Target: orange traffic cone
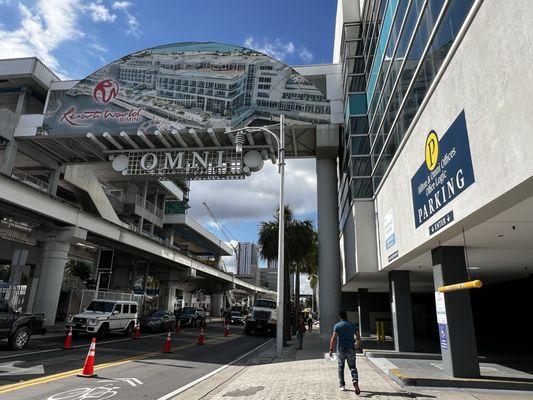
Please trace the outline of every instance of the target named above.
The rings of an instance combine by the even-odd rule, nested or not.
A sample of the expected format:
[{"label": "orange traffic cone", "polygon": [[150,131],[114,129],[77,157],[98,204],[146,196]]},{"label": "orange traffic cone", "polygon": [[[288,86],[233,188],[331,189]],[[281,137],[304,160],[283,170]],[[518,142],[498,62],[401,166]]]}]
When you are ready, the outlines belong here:
[{"label": "orange traffic cone", "polygon": [[224,336],[227,337],[229,336],[229,326],[230,325],[226,324],[224,332]]},{"label": "orange traffic cone", "polygon": [[135,327],[133,337],[132,335],[132,339],[139,339],[141,337],[140,328],[138,324]]},{"label": "orange traffic cone", "polygon": [[82,373],[76,376],[88,378],[95,377],[96,375],[94,372],[95,349],[96,346],[96,338],[93,338],[85,361]]},{"label": "orange traffic cone", "polygon": [[72,349],[72,327],[70,327],[69,331],[66,336],[64,342],[63,349]]},{"label": "orange traffic cone", "polygon": [[202,327],[201,329],[197,344],[200,345],[204,345],[205,343],[204,331]]},{"label": "orange traffic cone", "polygon": [[169,331],[166,339],[165,342],[164,346],[162,350],[162,353],[171,353],[171,332]]},{"label": "orange traffic cone", "polygon": [[178,321],[176,325],[176,330],[175,328],[176,333],[180,333],[181,331],[181,324],[179,320]]}]

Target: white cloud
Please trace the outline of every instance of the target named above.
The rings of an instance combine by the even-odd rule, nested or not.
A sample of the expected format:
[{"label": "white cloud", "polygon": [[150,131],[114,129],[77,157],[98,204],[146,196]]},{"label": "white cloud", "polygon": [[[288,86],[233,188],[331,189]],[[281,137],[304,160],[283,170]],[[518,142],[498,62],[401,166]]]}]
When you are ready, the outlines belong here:
[{"label": "white cloud", "polygon": [[296,47],[292,41],[284,42],[278,38],[275,39],[265,38],[261,41],[251,36],[245,39],[244,43],[244,47],[251,48],[268,55],[275,59],[283,61],[287,59],[287,57],[296,55],[304,62],[311,62],[314,54],[305,47]]},{"label": "white cloud", "polygon": [[[209,224],[212,220],[202,203],[204,199],[222,223],[229,222],[257,221],[270,219],[277,208],[279,196],[279,175],[277,171],[277,167],[268,160],[261,171],[252,174],[252,176],[241,181],[197,181],[191,183],[190,202],[190,216],[205,224]],[[285,175],[285,201],[290,204],[297,215],[314,213],[316,209],[316,182],[315,161],[311,158],[301,160],[288,160]]]},{"label": "white cloud", "polygon": [[116,10],[120,10],[124,12],[126,16],[128,27],[126,33],[136,37],[140,37],[139,23],[134,15],[130,13],[129,9],[133,5],[128,1],[115,1],[112,5],[112,9]]},{"label": "white cloud", "polygon": [[116,1],[112,4],[112,8],[116,10],[124,10],[128,9],[131,5],[132,4],[128,1]]},{"label": "white cloud", "polygon": [[313,59],[313,55],[311,51],[310,51],[305,47],[301,47],[298,52],[298,54],[301,60],[308,63],[312,61]]},{"label": "white cloud", "polygon": [[109,9],[104,5],[95,3],[91,3],[86,7],[89,11],[94,22],[114,22],[117,16],[111,13]]},{"label": "white cloud", "polygon": [[84,36],[83,32],[78,27],[78,21],[82,5],[79,0],[38,0],[34,6],[30,7],[19,3],[18,8],[21,18],[20,26],[13,30],[0,29],[0,58],[10,58],[36,56],[61,75],[65,74],[53,53],[63,42],[78,39]]}]

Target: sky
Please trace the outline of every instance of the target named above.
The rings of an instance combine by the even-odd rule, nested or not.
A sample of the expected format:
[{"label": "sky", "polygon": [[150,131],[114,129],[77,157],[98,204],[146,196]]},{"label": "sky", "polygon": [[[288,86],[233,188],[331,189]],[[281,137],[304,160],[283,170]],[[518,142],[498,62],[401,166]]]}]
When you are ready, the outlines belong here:
[{"label": "sky", "polygon": [[[125,1],[103,0],[0,0],[0,58],[36,56],[63,79],[81,79],[103,66],[124,55],[146,48],[169,43],[188,41],[212,41],[240,45],[261,51],[291,66],[331,62],[334,32],[334,22],[337,0],[135,0]],[[190,215],[225,240],[202,205],[205,200],[232,235],[232,239],[240,241],[257,241],[258,222],[271,218],[277,207],[279,188],[279,178],[276,167],[267,161],[263,170],[242,181],[194,182],[191,186],[191,204]],[[294,209],[297,218],[309,218],[316,222],[316,177],[314,160],[289,160],[286,169],[286,199]]]}]

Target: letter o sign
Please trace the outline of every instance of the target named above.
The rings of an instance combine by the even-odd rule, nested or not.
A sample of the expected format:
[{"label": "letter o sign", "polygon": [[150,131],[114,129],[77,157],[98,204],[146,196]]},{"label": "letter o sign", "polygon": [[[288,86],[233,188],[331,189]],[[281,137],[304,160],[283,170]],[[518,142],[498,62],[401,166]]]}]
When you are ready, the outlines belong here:
[{"label": "letter o sign", "polygon": [[143,155],[140,161],[140,165],[143,170],[149,171],[154,170],[158,163],[158,158],[156,154],[152,153],[145,153],[147,154]]}]

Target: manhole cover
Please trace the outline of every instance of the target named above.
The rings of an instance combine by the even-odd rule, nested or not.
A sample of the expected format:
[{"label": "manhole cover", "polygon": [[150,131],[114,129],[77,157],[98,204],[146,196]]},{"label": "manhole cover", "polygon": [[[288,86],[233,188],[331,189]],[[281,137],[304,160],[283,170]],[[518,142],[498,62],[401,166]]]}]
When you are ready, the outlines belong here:
[{"label": "manhole cover", "polygon": [[262,386],[253,386],[255,387],[251,387],[243,389],[238,389],[224,394],[223,397],[238,397],[251,396],[264,389],[266,387]]}]

